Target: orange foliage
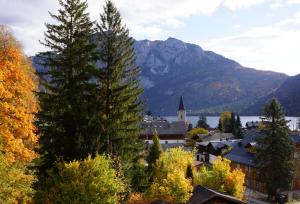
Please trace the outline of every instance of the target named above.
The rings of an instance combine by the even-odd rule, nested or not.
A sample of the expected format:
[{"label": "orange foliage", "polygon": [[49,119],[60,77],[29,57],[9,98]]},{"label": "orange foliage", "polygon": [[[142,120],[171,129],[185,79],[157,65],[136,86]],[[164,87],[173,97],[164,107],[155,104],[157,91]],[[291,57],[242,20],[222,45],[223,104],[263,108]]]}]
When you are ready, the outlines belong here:
[{"label": "orange foliage", "polygon": [[129,197],[128,202],[127,200],[127,204],[149,204],[152,202],[143,195],[139,193],[132,193]]},{"label": "orange foliage", "polygon": [[3,36],[1,36],[2,32],[0,32],[1,45],[0,48],[0,141],[2,144],[3,149],[2,150],[9,162],[13,162],[17,160],[23,162],[31,161],[36,156],[33,148],[37,140],[37,136],[35,135],[34,116],[38,109],[38,103],[34,91],[36,91],[37,87],[36,79],[31,65],[24,54],[22,53],[21,49],[16,46],[10,46],[10,43],[3,42]]}]

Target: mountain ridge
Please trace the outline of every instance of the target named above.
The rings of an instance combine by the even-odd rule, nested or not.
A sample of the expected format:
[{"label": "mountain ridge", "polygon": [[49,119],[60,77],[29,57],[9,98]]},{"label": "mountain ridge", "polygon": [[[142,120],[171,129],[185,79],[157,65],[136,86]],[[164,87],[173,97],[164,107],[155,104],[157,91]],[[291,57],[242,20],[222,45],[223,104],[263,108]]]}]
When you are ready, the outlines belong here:
[{"label": "mountain ridge", "polygon": [[[169,38],[164,41],[160,40],[152,41],[149,40],[135,41],[135,47],[137,58],[137,63],[142,67],[142,83],[145,88],[145,99],[148,105],[148,109],[157,114],[176,114],[176,108],[180,95],[183,95],[188,109],[192,109],[195,114],[203,112],[210,114],[216,114],[220,111],[228,109],[239,112],[262,96],[267,95],[276,90],[286,79],[287,75],[271,71],[262,71],[251,68],[244,67],[235,61],[210,51],[203,50],[200,46],[182,41],[174,38]],[[214,108],[224,106],[226,108],[218,108],[218,111],[214,111]]]},{"label": "mountain ridge", "polygon": [[[134,41],[134,47],[136,55],[137,63],[141,68],[141,84],[144,88],[143,100],[145,101],[146,109],[157,115],[175,115],[177,110],[180,96],[184,97],[186,108],[194,114],[217,114],[222,111],[227,110],[233,111],[241,113],[256,102],[260,98],[270,94],[277,90],[288,77],[287,75],[271,71],[263,71],[245,67],[233,60],[211,51],[204,50],[199,46],[191,43],[187,43],[171,37],[166,40],[157,40],[153,41],[147,40]],[[38,69],[43,69],[37,63],[36,57],[33,57],[33,65]]]}]

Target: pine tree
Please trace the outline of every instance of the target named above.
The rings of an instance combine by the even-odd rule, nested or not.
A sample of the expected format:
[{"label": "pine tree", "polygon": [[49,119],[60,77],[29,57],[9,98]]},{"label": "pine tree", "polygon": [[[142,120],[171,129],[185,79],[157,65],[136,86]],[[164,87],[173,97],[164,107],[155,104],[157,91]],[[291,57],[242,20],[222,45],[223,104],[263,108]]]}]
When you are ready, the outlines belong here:
[{"label": "pine tree", "polygon": [[159,137],[157,133],[155,133],[152,139],[153,141],[153,145],[151,145],[148,156],[147,156],[146,160],[148,164],[148,172],[152,175],[155,165],[155,164],[157,160],[160,156],[163,151],[162,152],[162,147],[160,143]]},{"label": "pine tree", "polygon": [[99,66],[95,78],[97,86],[97,104],[99,104],[98,113],[95,118],[97,119],[100,125],[100,129],[101,141],[105,141],[104,145],[101,150],[110,154],[121,157],[125,165],[125,169],[129,168],[134,158],[139,155],[142,145],[138,139],[140,131],[139,125],[142,119],[142,111],[140,97],[142,90],[139,85],[139,80],[140,68],[136,66],[135,57],[132,38],[129,37],[129,31],[126,27],[122,25],[122,20],[119,12],[112,2],[108,0],[104,8],[104,12],[100,16],[100,21],[97,25],[99,48]]},{"label": "pine tree", "polygon": [[205,116],[201,115],[200,117],[199,115],[199,119],[197,123],[197,127],[200,128],[208,129],[209,127],[209,125],[207,123],[207,118]]},{"label": "pine tree", "polygon": [[38,114],[37,124],[39,129],[40,141],[41,146],[40,151],[42,155],[42,163],[39,168],[40,173],[44,174],[46,169],[50,169],[57,158],[69,161],[76,159],[82,159],[96,152],[95,143],[97,143],[97,138],[93,137],[96,127],[91,125],[91,115],[94,104],[93,100],[94,86],[91,81],[92,77],[92,72],[95,68],[94,64],[96,49],[96,45],[91,42],[91,38],[94,32],[93,24],[90,20],[87,11],[87,2],[83,0],[59,0],[60,8],[57,15],[49,14],[58,23],[54,24],[46,24],[45,40],[41,43],[49,50],[39,54],[38,60],[45,68],[40,72],[41,80],[41,91],[39,95],[41,106],[41,110]]},{"label": "pine tree", "polygon": [[220,116],[217,129],[220,131],[223,131],[222,122],[221,118]]},{"label": "pine tree", "polygon": [[187,167],[186,174],[186,178],[191,179],[192,182],[194,177],[193,174],[192,165],[190,164],[188,164]]},{"label": "pine tree", "polygon": [[235,115],[232,111],[231,113],[230,124],[230,132],[234,134],[235,136],[236,132],[236,122]]},{"label": "pine tree", "polygon": [[240,117],[238,114],[236,119],[235,126],[235,130],[236,128],[235,135],[236,137],[241,139],[242,138],[243,138],[242,126],[241,122]]},{"label": "pine tree", "polygon": [[267,192],[270,199],[277,194],[277,190],[289,190],[293,177],[293,161],[292,161],[294,149],[293,143],[289,137],[289,129],[287,125],[287,121],[285,120],[284,111],[280,104],[276,99],[272,99],[264,108],[265,120],[263,132],[265,133],[265,136],[261,138],[257,141],[257,165],[262,181],[266,182]]}]

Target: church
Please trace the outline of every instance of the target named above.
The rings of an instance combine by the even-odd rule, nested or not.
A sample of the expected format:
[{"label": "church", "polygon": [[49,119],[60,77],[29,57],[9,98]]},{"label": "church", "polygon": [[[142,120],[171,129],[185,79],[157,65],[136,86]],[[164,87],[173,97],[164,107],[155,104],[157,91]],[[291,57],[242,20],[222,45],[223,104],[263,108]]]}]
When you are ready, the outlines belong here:
[{"label": "church", "polygon": [[185,140],[190,126],[187,121],[186,112],[184,104],[183,97],[181,96],[180,98],[179,105],[177,113],[177,121],[169,121],[162,117],[145,116],[143,121],[142,124],[142,128],[143,130],[140,138],[144,140],[146,144],[152,144],[152,138],[156,132],[158,134],[163,148],[165,149],[173,147],[183,146],[185,144]]}]

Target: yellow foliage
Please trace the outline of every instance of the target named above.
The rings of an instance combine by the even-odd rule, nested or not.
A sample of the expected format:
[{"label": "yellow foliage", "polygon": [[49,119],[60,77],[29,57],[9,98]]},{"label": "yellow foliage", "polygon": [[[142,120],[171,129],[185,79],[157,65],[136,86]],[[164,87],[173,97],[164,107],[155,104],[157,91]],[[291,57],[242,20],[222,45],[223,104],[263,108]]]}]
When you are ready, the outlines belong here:
[{"label": "yellow foliage", "polygon": [[190,137],[190,138],[198,134],[208,134],[208,131],[206,129],[202,128],[195,128],[191,130],[188,132],[188,134]]},{"label": "yellow foliage", "polygon": [[158,199],[166,201],[172,203],[185,203],[190,199],[193,188],[191,180],[186,178],[186,172],[188,164],[191,164],[193,160],[193,153],[185,151],[181,148],[172,148],[162,153],[160,157],[156,163],[154,181],[151,185],[150,190],[150,196],[153,200]]},{"label": "yellow foliage", "polygon": [[231,195],[232,195],[240,199],[241,199],[244,197],[243,193],[244,195],[245,186],[244,188],[245,174],[239,169],[234,169],[225,179],[225,191]]},{"label": "yellow foliage", "polygon": [[0,29],[0,54],[0,133],[3,145],[3,151],[8,161],[13,162],[17,161],[26,162],[30,161],[36,156],[33,150],[37,140],[35,133],[35,126],[33,125],[34,119],[34,114],[37,112],[38,108],[37,100],[34,92],[37,88],[36,80],[33,69],[27,58],[17,46],[14,45],[17,43],[2,42],[6,40],[12,40],[13,38],[4,37],[8,33],[1,32],[4,28]]},{"label": "yellow foliage", "polygon": [[237,169],[231,171],[230,162],[231,161],[221,157],[217,157],[213,162],[212,170],[206,167],[205,166],[201,167],[200,171],[195,173],[194,178],[194,185],[202,185],[215,190],[222,192],[224,192],[241,199],[243,198],[243,194],[245,189],[244,184],[245,179],[245,175],[241,170]]}]

